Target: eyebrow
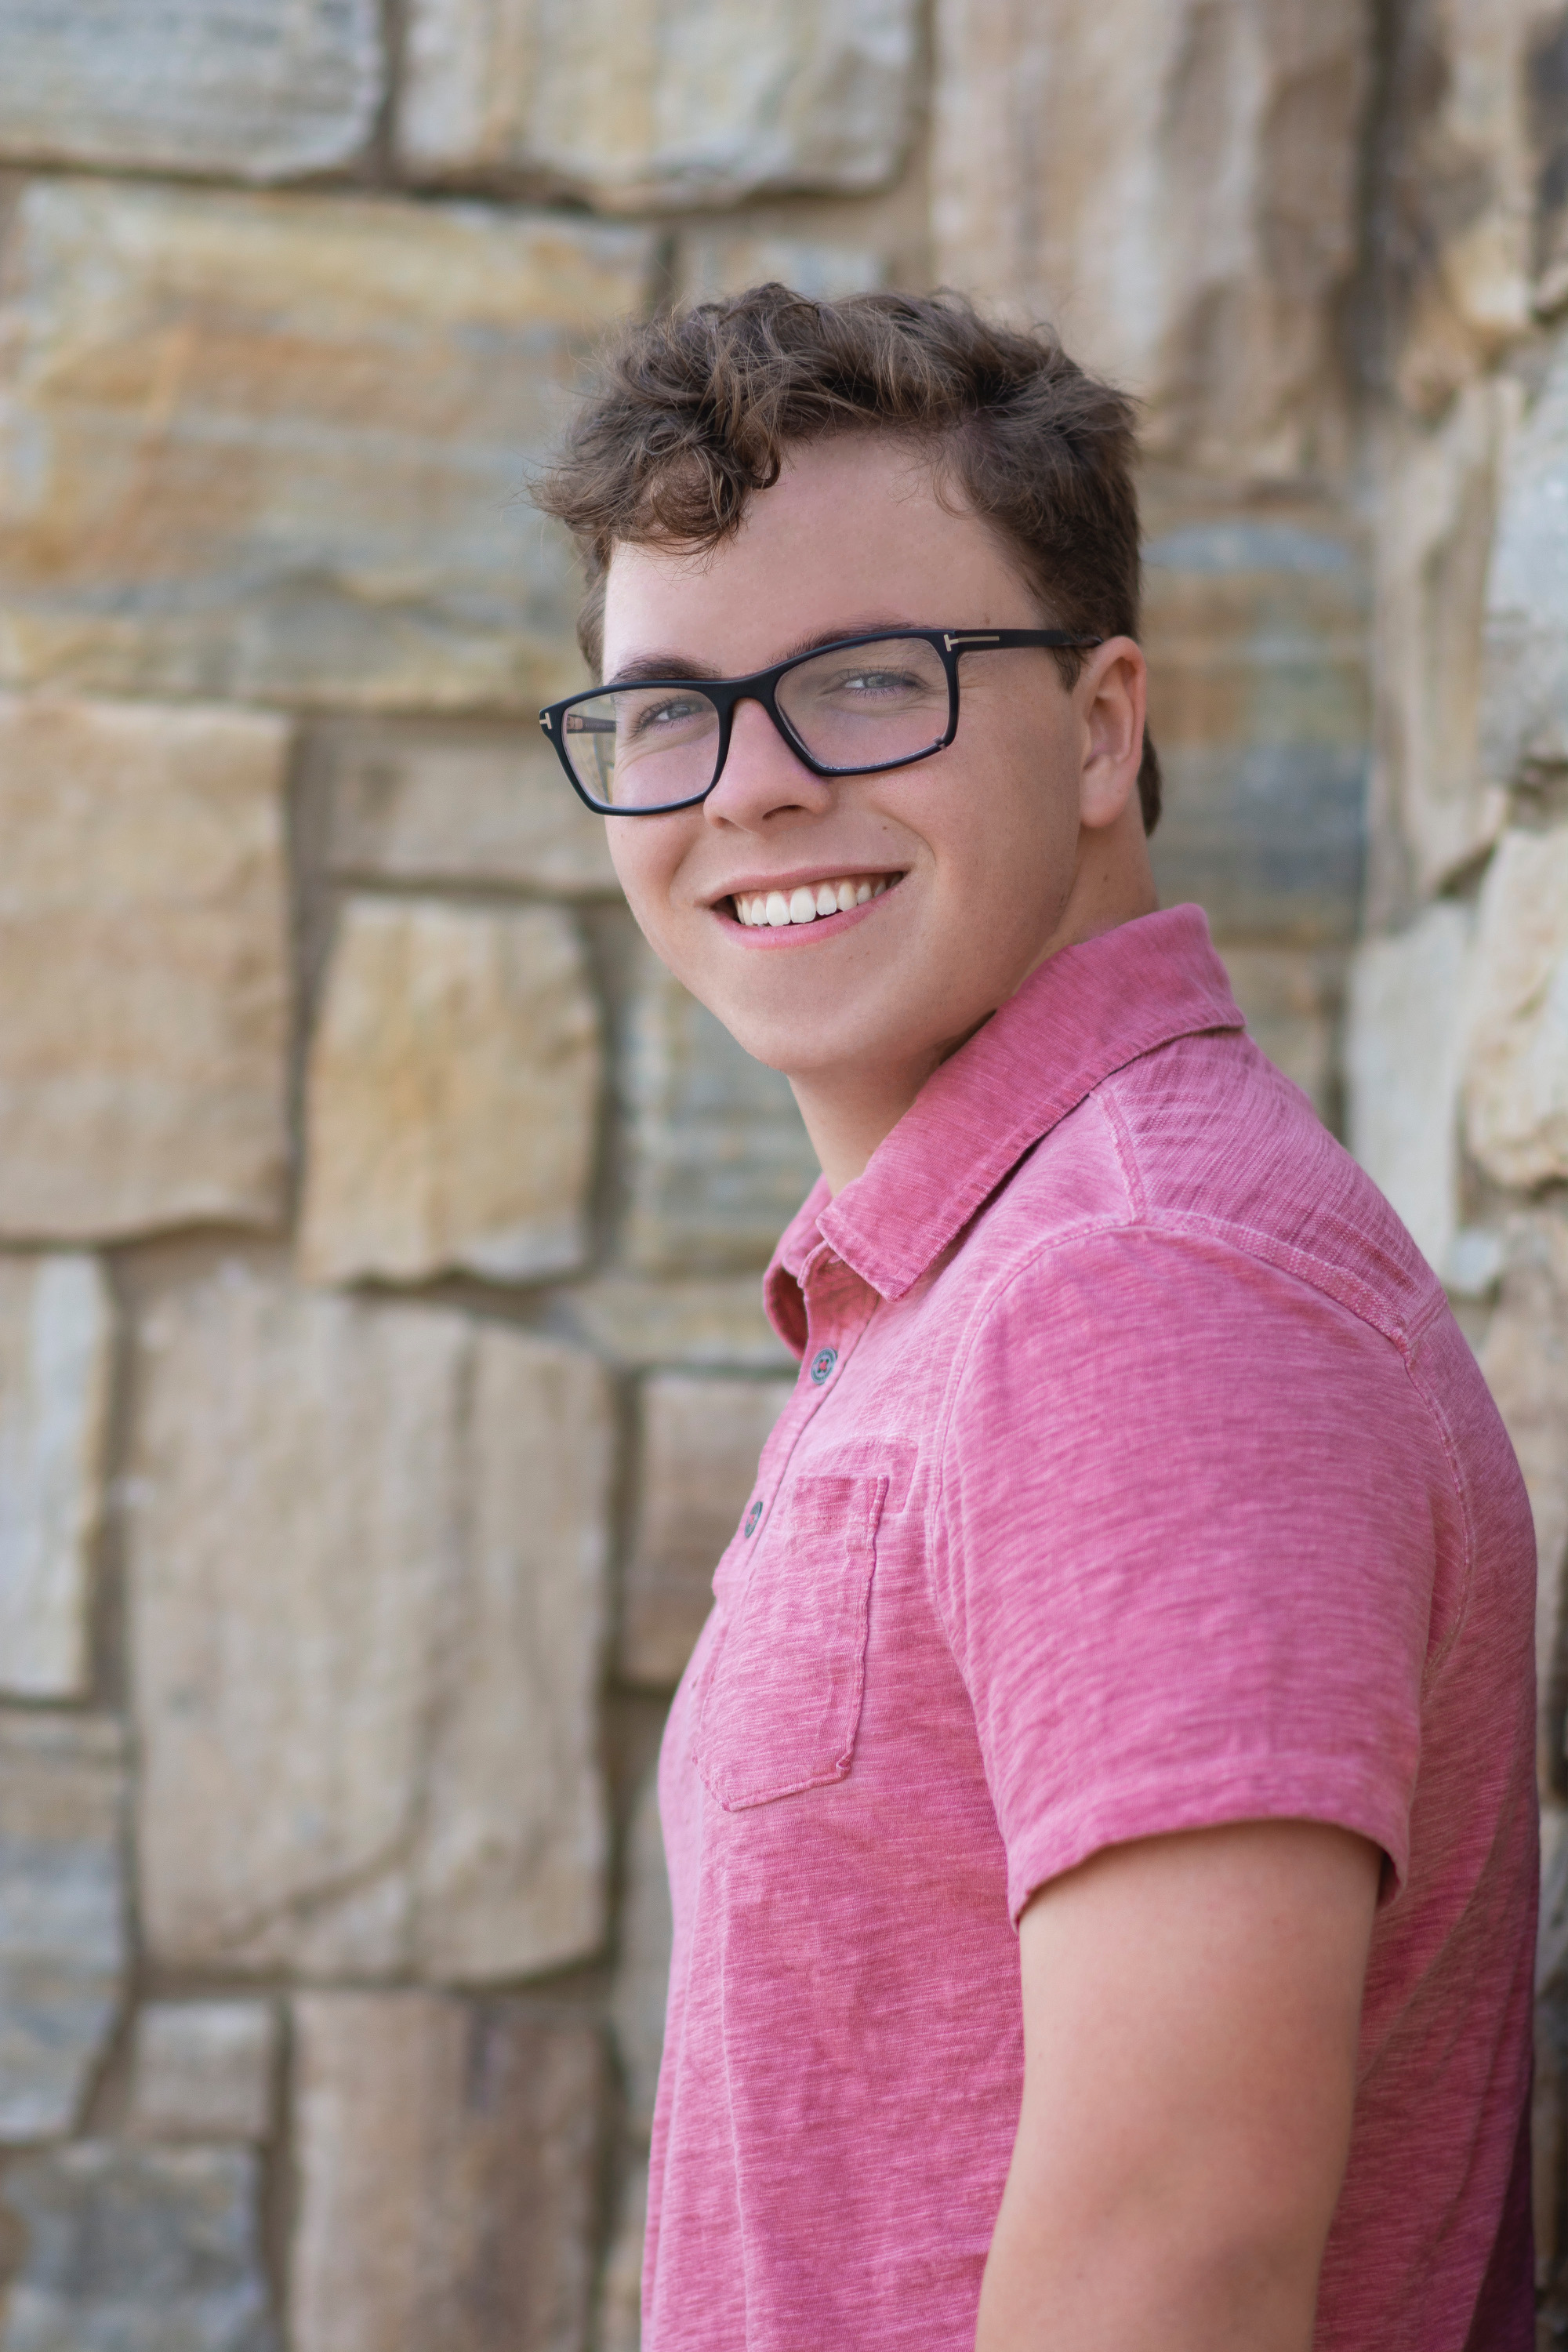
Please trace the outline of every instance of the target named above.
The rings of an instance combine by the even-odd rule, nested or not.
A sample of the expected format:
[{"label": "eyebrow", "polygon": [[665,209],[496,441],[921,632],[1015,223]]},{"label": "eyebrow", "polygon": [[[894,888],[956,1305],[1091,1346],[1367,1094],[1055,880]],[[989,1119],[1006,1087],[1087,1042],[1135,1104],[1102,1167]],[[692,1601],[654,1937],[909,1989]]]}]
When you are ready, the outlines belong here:
[{"label": "eyebrow", "polygon": [[[723,681],[725,674],[713,666],[677,653],[657,652],[637,657],[617,667],[615,677],[605,681],[605,688],[666,679]],[[765,669],[802,657],[824,646],[851,637],[899,633],[913,625],[905,620],[871,619],[857,626],[837,625],[803,636],[771,663],[761,666]]]}]

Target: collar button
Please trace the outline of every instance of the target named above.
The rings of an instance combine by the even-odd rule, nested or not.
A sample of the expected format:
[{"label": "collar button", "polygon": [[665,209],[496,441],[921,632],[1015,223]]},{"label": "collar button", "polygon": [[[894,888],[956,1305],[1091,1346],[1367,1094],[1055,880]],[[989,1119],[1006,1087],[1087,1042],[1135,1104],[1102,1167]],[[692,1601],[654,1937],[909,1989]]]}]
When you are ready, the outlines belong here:
[{"label": "collar button", "polygon": [[826,1347],[817,1351],[810,1365],[810,1377],[813,1383],[820,1386],[830,1377],[837,1360],[837,1350],[832,1347]]}]

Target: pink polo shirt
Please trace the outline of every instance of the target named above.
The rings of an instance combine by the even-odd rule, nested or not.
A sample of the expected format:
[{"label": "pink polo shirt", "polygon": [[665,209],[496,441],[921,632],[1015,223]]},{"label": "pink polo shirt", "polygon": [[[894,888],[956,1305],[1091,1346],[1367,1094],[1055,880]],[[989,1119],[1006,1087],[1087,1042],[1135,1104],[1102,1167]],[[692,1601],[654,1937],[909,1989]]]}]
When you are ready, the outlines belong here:
[{"label": "pink polo shirt", "polygon": [[716,1606],[674,1703],[659,1785],[676,1921],[666,2048],[657,2108],[644,2293],[647,2352],[972,2352],[980,2284],[1020,2108],[1022,2043],[1016,1920],[1036,1889],[1110,1843],[1249,1818],[1314,1818],[1363,1833],[1387,1857],[1363,2004],[1353,2145],[1323,2269],[1315,2344],[1328,2352],[1530,2352],[1532,2321],[1526,2120],[1536,1878],[1531,1516],[1509,1442],[1437,1284],[1383,1199],[1247,1037],[1200,911],[1184,907],[1132,923],[1050,960],[934,1077],[859,1178],[833,1201],[819,1184],[788,1230],[769,1276],[769,1309],[803,1368],[715,1581]]}]

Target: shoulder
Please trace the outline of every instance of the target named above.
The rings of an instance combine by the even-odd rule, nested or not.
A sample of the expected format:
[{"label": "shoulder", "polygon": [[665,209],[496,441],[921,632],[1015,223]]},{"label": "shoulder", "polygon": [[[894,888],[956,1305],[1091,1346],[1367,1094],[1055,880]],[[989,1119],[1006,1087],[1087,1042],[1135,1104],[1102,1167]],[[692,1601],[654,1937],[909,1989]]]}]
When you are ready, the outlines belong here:
[{"label": "shoulder", "polygon": [[1104,1109],[1116,1125],[1132,1167],[1142,1221],[1170,1234],[1208,1238],[1291,1276],[1359,1316],[1405,1350],[1446,1303],[1441,1286],[1386,1200],[1316,1115],[1306,1097],[1277,1070],[1245,1034],[1189,1037],[1117,1073],[1103,1087]]},{"label": "shoulder", "polygon": [[1326,1444],[1397,1422],[1426,1451],[1426,1411],[1408,1377],[1406,1351],[1384,1316],[1361,1312],[1362,1302],[1226,1233],[1149,1217],[1057,1234],[996,1273],[970,1307],[963,1346],[952,1363],[943,1439],[963,1445],[974,1429],[1022,1419],[1042,1430],[1044,1443],[1121,1444],[1138,1427],[1146,1444],[1192,1445],[1222,1428],[1250,1454],[1258,1444],[1301,1448],[1310,1432]]},{"label": "shoulder", "polygon": [[1034,1150],[977,1223],[970,1276],[974,1331],[1008,1299],[1051,1318],[1068,1307],[1075,1270],[1082,1279],[1091,1266],[1108,1308],[1121,1300],[1134,1314],[1206,1302],[1269,1301],[1296,1317],[1318,1313],[1302,1292],[1367,1325],[1404,1357],[1447,1304],[1441,1287],[1384,1198],[1318,1118],[1307,1098],[1242,1034],[1207,1034],[1181,1038],[1110,1075]]},{"label": "shoulder", "polygon": [[1447,1312],[1443,1292],[1387,1203],[1317,1118],[1307,1100],[1242,1035],[1206,1034],[1180,1039],[1111,1075],[1024,1160],[958,1253],[952,1270],[968,1294],[948,1377],[943,1452],[972,1454],[975,1430],[1016,1419],[1091,1448],[1139,1426],[1145,1444],[1176,1444],[1185,1455],[1220,1439],[1251,1457],[1258,1444],[1359,1452],[1400,1432],[1405,1462],[1437,1471],[1429,1415],[1407,1374],[1422,1335]]}]

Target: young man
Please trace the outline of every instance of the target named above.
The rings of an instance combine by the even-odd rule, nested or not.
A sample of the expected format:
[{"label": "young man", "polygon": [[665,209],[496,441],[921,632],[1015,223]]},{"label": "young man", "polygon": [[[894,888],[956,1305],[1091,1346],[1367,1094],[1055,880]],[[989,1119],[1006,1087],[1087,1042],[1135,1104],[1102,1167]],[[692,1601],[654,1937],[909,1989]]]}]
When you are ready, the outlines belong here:
[{"label": "young man", "polygon": [[768,1309],[803,1369],[715,1582],[716,1606],[673,1707],[660,1772],[676,1937],[647,2235],[645,2352],[1525,2352],[1532,2338],[1527,2120],[1535,1874],[1531,1520],[1509,1444],[1436,1281],[1383,1201],[1248,1040],[1197,908],[1158,911],[1146,848],[1159,773],[1146,745],[1130,408],[1047,339],[992,328],[952,298],[812,303],[773,287],[627,333],[542,493],[588,553],[584,650],[606,689],[552,707],[541,720],[607,827],[626,898],[654,950],[753,1055],[788,1074],[824,1171],[769,1270]]}]

